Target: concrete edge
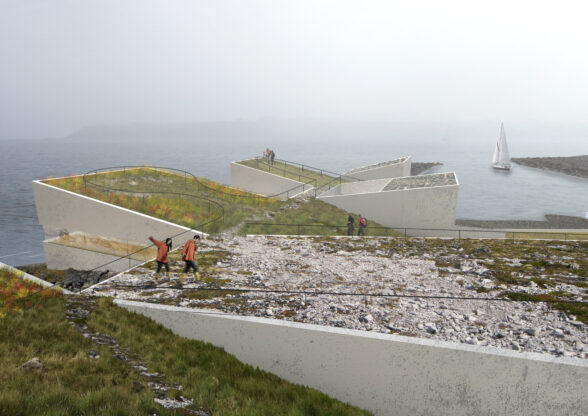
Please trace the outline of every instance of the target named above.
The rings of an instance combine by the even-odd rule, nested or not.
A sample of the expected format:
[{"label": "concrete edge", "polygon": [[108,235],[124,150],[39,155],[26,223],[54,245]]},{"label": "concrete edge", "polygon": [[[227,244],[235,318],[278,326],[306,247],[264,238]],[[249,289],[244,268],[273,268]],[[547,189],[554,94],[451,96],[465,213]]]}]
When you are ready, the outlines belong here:
[{"label": "concrete edge", "polygon": [[[253,168],[249,166],[238,163],[241,161],[234,161],[230,164],[238,164],[243,167],[257,171],[259,171],[265,174],[274,176],[282,179],[286,179],[300,184],[291,189],[295,189],[301,186],[307,186],[310,188],[300,192],[287,198],[289,199],[294,198],[300,195],[315,189],[315,187],[311,185],[289,178],[259,169]],[[287,190],[277,195],[271,196],[260,194],[259,195],[266,197],[276,197],[285,193],[289,192],[291,190]],[[246,159],[242,161],[252,160],[250,159]],[[251,192],[250,190],[245,192]]]},{"label": "concrete edge", "polygon": [[37,277],[24,272],[11,266],[4,263],[0,262],[0,269],[4,268],[8,269],[16,274],[21,278],[32,282],[40,285],[46,288],[53,288],[60,291],[65,294],[75,294],[75,293],[61,287],[52,283],[46,281]]},{"label": "concrete edge", "polygon": [[228,314],[224,312],[173,306],[119,299],[115,299],[114,303],[121,306],[134,306],[173,312],[186,312],[199,315],[213,315],[220,318],[233,320],[253,322],[268,325],[296,328],[312,331],[344,335],[417,345],[470,352],[489,355],[549,363],[554,363],[585,368],[588,368],[588,360],[570,357],[557,357],[546,354],[527,352],[519,352],[484,346],[478,346],[424,338],[408,337],[406,336],[332,327],[274,319]]},{"label": "concrete edge", "polygon": [[394,159],[387,162],[380,162],[385,164],[381,166],[377,166],[377,164],[368,165],[353,169],[341,174],[341,176],[348,176],[346,175],[352,176],[353,173],[357,173],[384,168],[393,165],[398,165],[404,163],[409,159],[412,159],[412,156],[408,155],[409,156],[403,156],[399,158]]},{"label": "concrete edge", "polygon": [[80,198],[86,199],[92,202],[108,206],[108,207],[117,209],[136,215],[158,222],[180,228],[181,229],[187,232],[193,232],[203,237],[209,237],[209,234],[177,224],[154,217],[135,211],[116,205],[101,201],[84,195],[51,185],[44,183],[40,180],[35,180],[32,182],[42,186],[50,187],[54,189],[60,191],[67,193]]},{"label": "concrete edge", "polygon": [[[456,180],[456,184],[435,186],[423,187],[404,189],[388,190],[388,191],[383,190],[370,192],[361,192],[349,194],[341,195],[326,195],[323,193],[316,198],[319,199],[324,199],[336,197],[343,197],[353,195],[363,195],[383,193],[401,192],[412,191],[422,191],[431,189],[456,187],[459,188],[459,181],[457,176],[454,171],[452,172],[440,172],[443,173],[453,173]],[[410,176],[404,177],[390,178],[390,181],[405,178],[413,178],[416,176]],[[330,189],[334,189],[341,186],[340,184]],[[370,180],[366,180],[363,182],[367,182]],[[420,176],[427,176],[425,175],[417,175]],[[379,179],[373,179],[376,180],[381,180]]]}]

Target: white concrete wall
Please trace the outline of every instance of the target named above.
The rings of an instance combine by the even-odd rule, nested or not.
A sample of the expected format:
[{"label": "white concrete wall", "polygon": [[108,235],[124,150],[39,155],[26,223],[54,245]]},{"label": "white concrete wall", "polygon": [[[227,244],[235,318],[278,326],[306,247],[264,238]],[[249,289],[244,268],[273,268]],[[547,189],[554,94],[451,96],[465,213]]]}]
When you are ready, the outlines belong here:
[{"label": "white concrete wall", "polygon": [[370,180],[353,182],[343,183],[325,192],[320,195],[321,197],[328,196],[332,196],[353,194],[360,193],[379,192],[390,182],[391,178],[386,178],[382,179]]},{"label": "white concrete wall", "polygon": [[260,318],[239,316],[175,307],[120,300],[115,300],[116,304],[149,317],[169,328],[178,335],[211,343],[224,349],[244,362],[275,374],[290,381],[315,388],[341,400],[371,411],[378,415],[474,415],[478,416],[515,415],[551,416],[556,415],[588,415],[588,396],[585,389],[588,384],[588,363],[584,360],[529,353],[519,353],[492,348],[368,332],[327,327]]},{"label": "white concrete wall", "polygon": [[[206,235],[198,231],[107,203],[46,184],[38,181],[33,181],[33,190],[39,223],[46,229],[63,230],[69,232],[81,232],[127,241],[132,241],[149,243],[148,237],[152,236],[160,240],[178,235],[173,241],[174,246],[182,245],[187,240],[197,234]],[[48,264],[59,265],[60,269],[70,267],[82,269],[89,269],[96,267],[96,263],[112,256],[96,253],[92,257],[89,251],[83,255],[73,251],[68,254],[64,251],[44,244],[45,257]],[[87,259],[87,267],[81,267],[80,261],[83,257]],[[76,267],[68,265],[68,256]]]},{"label": "white concrete wall", "polygon": [[86,270],[107,271],[118,273],[128,270],[145,262],[143,260],[139,260],[132,258],[121,258],[122,254],[120,256],[112,255],[56,243],[53,239],[43,241],[43,247],[46,260],[47,268],[54,270],[64,270],[70,268],[78,270]]},{"label": "white concrete wall", "polygon": [[[317,198],[347,211],[359,213],[368,219],[368,227],[370,220],[378,222],[382,225],[394,228],[421,228],[436,229],[445,228],[456,229],[455,223],[458,192],[458,185],[435,187],[367,193],[359,193],[347,195],[336,195],[322,194]],[[422,235],[438,235],[439,233],[426,232]]]},{"label": "white concrete wall", "polygon": [[411,176],[411,170],[412,160],[411,155],[402,159],[396,163],[383,166],[364,169],[359,170],[354,172],[353,170],[346,173],[344,175],[361,180],[367,180],[402,177]]},{"label": "white concrete wall", "polygon": [[305,185],[301,182],[287,178],[268,172],[263,171],[258,169],[243,165],[237,162],[231,162],[231,186],[251,192],[257,193],[266,196],[274,196],[280,194],[280,199],[286,200],[315,188],[311,185]]}]

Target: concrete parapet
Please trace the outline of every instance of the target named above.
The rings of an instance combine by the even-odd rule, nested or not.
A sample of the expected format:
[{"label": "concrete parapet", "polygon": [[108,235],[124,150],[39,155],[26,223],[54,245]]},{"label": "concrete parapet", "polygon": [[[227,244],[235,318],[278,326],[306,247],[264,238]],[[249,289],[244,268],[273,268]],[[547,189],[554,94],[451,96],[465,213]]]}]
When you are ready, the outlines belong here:
[{"label": "concrete parapet", "polygon": [[[391,184],[403,182],[406,178],[390,179],[387,184],[380,180],[363,181],[352,184],[342,184],[319,196],[319,199],[345,210],[362,214],[366,218],[377,222],[387,227],[396,228],[426,229],[422,235],[452,237],[456,235],[455,222],[459,184],[454,174],[450,173],[454,179],[451,183],[417,187],[412,188],[401,186],[394,189],[389,188]],[[411,230],[410,235],[421,235],[419,230]],[[419,178],[420,183],[426,180],[426,175]],[[436,229],[447,230],[452,232],[440,231],[432,231]]]},{"label": "concrete parapet", "polygon": [[264,196],[276,196],[283,200],[298,196],[315,188],[311,185],[258,169],[243,165],[238,162],[231,162],[231,186],[251,192],[257,193]]},{"label": "concrete parapet", "polygon": [[[55,234],[64,235],[88,234],[98,240],[117,241],[121,244],[127,243],[131,245],[141,244],[150,245],[148,237],[152,236],[160,240],[170,237],[179,236],[174,242],[176,246],[196,235],[207,235],[198,231],[104,202],[37,181],[33,181],[33,190],[39,223],[43,226],[46,236],[53,235],[45,240],[43,245],[46,261],[50,268],[62,269],[70,267],[82,270],[89,270],[128,254],[121,251],[103,251],[73,242],[64,245]],[[123,271],[128,269],[129,258],[114,263],[119,266],[109,270]],[[130,264],[135,266],[135,261],[144,259],[133,258]]]},{"label": "concrete parapet", "polygon": [[367,166],[351,170],[343,174],[346,178],[346,179],[353,178],[360,180],[368,180],[390,178],[411,176],[412,156],[408,156],[390,161]]},{"label": "concrete parapet", "polygon": [[292,382],[313,387],[341,400],[371,411],[378,415],[535,415],[585,415],[588,411],[588,397],[585,393],[585,387],[588,382],[588,364],[585,360],[555,357],[541,354],[525,353],[425,339],[328,327],[261,318],[229,315],[207,311],[115,299],[117,305],[151,318],[181,336],[211,343],[226,350],[244,362],[275,374]]}]

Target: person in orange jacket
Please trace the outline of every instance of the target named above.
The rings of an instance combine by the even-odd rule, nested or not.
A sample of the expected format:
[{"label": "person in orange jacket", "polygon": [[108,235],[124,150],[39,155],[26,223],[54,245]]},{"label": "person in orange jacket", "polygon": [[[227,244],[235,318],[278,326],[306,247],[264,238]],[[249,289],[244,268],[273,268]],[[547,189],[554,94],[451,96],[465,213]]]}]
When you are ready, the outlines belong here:
[{"label": "person in orange jacket", "polygon": [[182,259],[185,263],[185,268],[181,276],[182,280],[184,276],[190,269],[194,269],[196,280],[200,280],[200,276],[198,272],[198,267],[194,261],[194,255],[196,250],[197,244],[200,239],[200,235],[195,235],[194,237],[186,242],[182,250]]},{"label": "person in orange jacket", "polygon": [[156,259],[157,263],[157,269],[156,273],[159,274],[163,266],[165,266],[166,272],[169,276],[170,269],[168,261],[168,253],[170,249],[171,251],[172,246],[172,242],[171,238],[166,238],[165,243],[157,240],[151,236],[149,238],[157,247],[157,255]]}]

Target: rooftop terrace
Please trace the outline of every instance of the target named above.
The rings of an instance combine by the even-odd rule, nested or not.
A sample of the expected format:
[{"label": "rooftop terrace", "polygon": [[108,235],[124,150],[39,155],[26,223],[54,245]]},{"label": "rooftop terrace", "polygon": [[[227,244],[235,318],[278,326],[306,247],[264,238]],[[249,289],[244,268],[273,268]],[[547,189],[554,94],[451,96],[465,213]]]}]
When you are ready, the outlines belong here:
[{"label": "rooftop terrace", "polygon": [[458,185],[457,179],[455,173],[451,172],[435,174],[417,176],[405,177],[393,179],[383,188],[383,191],[405,190],[407,189],[424,188],[455,185]]}]

